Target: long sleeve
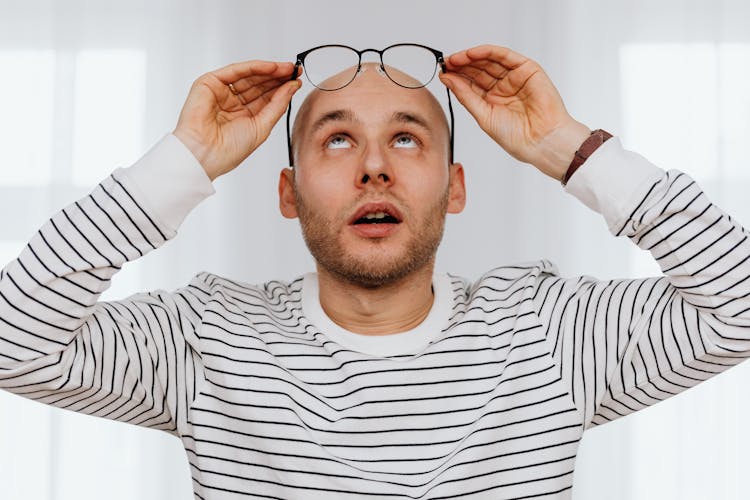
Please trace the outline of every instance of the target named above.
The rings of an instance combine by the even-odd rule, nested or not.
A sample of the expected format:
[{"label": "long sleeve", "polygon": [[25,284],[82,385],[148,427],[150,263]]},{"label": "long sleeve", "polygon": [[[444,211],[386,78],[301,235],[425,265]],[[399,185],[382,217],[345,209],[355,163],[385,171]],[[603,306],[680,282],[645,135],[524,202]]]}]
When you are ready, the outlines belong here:
[{"label": "long sleeve", "polygon": [[171,293],[159,291],[134,295],[123,301],[102,302],[98,299],[124,264],[147,254],[175,236],[177,228],[195,205],[214,192],[210,181],[187,149],[173,135],[167,135],[134,166],[116,170],[88,195],[64,208],[39,229],[18,257],[0,270],[0,388],[70,410],[175,432],[202,376],[196,331],[205,296],[198,276],[186,287]]},{"label": "long sleeve", "polygon": [[654,166],[637,154],[624,150],[616,138],[605,143],[573,177],[566,189],[604,217],[612,234],[627,237],[642,249],[650,252],[665,276],[645,279],[601,281],[588,277],[565,279],[549,276],[544,279],[538,295],[547,299],[540,307],[551,308],[552,322],[546,327],[550,351],[587,426],[601,424],[666,399],[750,357],[750,243],[747,230],[710,202],[697,184],[685,173],[673,170],[666,172]]}]

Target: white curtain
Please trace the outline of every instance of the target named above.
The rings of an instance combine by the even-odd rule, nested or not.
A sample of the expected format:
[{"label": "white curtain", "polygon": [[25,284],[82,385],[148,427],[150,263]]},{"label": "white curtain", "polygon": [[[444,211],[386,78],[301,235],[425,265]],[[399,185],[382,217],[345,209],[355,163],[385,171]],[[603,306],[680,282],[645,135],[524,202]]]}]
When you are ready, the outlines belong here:
[{"label": "white curtain", "polygon": [[[203,72],[243,59],[292,60],[297,52],[324,42],[379,48],[398,41],[420,42],[448,53],[482,43],[507,45],[539,61],[556,83],[571,113],[592,128],[605,128],[621,136],[626,144],[665,168],[680,168],[697,178],[714,202],[750,227],[750,159],[746,153],[750,121],[750,4],[739,0],[645,1],[526,0],[478,1],[281,1],[217,0],[107,1],[0,0],[0,266],[14,257],[49,215],[85,193],[114,168],[130,164],[173,127],[191,82]],[[497,265],[546,257],[556,262],[564,276],[587,274],[602,278],[645,276],[658,272],[654,264],[628,241],[610,237],[601,218],[564,193],[556,182],[509,158],[458,105],[456,112],[456,157],[466,168],[469,202],[465,214],[450,217],[437,268],[473,278]],[[586,433],[578,458],[574,491],[575,499],[747,499],[748,430],[750,362],[659,405]],[[190,470],[178,440],[165,434],[52,409],[6,394],[0,394],[0,499],[46,500],[131,499],[188,500],[191,496]],[[179,287],[201,269],[251,282],[294,277],[313,268],[296,224],[279,216],[275,191],[278,172],[287,160],[282,122],[269,139],[242,167],[216,181],[217,194],[192,213],[173,242],[122,270],[104,299],[118,299],[140,290]],[[439,85],[434,88],[443,103],[446,95]]]}]

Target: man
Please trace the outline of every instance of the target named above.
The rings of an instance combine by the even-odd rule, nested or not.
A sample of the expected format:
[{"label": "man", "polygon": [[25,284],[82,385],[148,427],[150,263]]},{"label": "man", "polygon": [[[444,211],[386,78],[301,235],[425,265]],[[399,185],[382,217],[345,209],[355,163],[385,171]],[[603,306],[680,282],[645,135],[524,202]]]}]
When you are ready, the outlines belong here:
[{"label": "man", "polygon": [[548,77],[536,63],[503,47],[481,46],[451,55],[440,78],[502,149],[565,184],[565,189],[602,214],[614,235],[625,235],[655,256],[666,276],[659,278],[599,282],[585,277],[564,280],[547,260],[497,268],[473,283],[432,270],[446,213],[460,212],[465,200],[463,167],[451,162],[448,126],[433,97],[426,90],[399,87],[378,66],[366,65],[348,85],[333,92],[313,92],[300,109],[293,140],[294,168],[282,171],[278,185],[282,215],[298,218],[318,271],[295,280],[252,286],[203,272],[173,294],[158,291],[107,304],[96,300],[119,268],[172,238],[188,211],[213,192],[209,181],[234,169],[265,140],[300,85],[292,64],[253,61],[229,66],[200,77],[193,85],[174,131],[131,168],[117,170],[90,194],[54,216],[0,275],[0,385],[6,389],[59,407],[169,431],[182,439],[190,461],[196,498],[570,498],[575,455],[583,430],[660,401],[742,360],[750,349],[750,247],[745,230],[711,203],[684,173],[665,172],[571,118]]}]

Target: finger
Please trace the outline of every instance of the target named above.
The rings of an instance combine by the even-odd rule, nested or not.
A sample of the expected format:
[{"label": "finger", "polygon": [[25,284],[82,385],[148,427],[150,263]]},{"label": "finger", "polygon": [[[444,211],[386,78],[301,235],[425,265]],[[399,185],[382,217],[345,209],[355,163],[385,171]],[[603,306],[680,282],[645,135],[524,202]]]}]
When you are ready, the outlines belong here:
[{"label": "finger", "polygon": [[234,84],[225,85],[218,83],[218,91],[217,100],[222,103],[223,108],[228,110],[251,109],[246,107],[265,93],[279,87],[289,80],[283,80],[273,79],[256,86],[247,88],[244,92],[239,92]]},{"label": "finger", "polygon": [[446,61],[447,69],[454,69],[471,64],[477,61],[484,60],[492,61],[508,69],[513,69],[519,66],[529,59],[505,47],[501,47],[492,45],[480,45],[454,54],[448,57]]},{"label": "finger", "polygon": [[472,66],[466,66],[454,72],[454,73],[467,78],[483,89],[484,91],[488,91],[499,83],[502,77],[498,77],[488,72],[483,69]]},{"label": "finger", "polygon": [[[236,106],[238,105],[245,106],[268,92],[277,88],[290,81],[290,77],[274,78],[262,75],[256,75],[254,76],[245,78],[229,84],[220,86],[228,89],[233,96],[228,93],[224,93],[224,101],[229,106]],[[296,80],[301,82],[299,76]]]},{"label": "finger", "polygon": [[[288,80],[275,87],[270,88],[264,92],[259,94],[252,100],[245,103],[244,108],[253,116],[259,115],[265,107],[270,104],[275,93],[279,91],[282,87],[288,83],[294,85],[295,82]],[[296,83],[298,86],[302,83],[297,80]]]},{"label": "finger", "polygon": [[243,85],[239,82],[232,85],[237,92],[236,95],[240,95],[247,102],[253,101],[253,100],[269,91],[281,86],[291,80],[285,79],[270,79],[254,85],[248,86],[243,90],[241,90]]},{"label": "finger", "polygon": [[504,78],[513,71],[517,71],[519,67],[512,70],[507,68],[496,62],[488,60],[473,61],[473,63],[456,69],[455,72],[461,73],[464,72],[471,75],[473,78],[481,72],[485,73],[494,79],[499,80]]},{"label": "finger", "polygon": [[517,95],[535,75],[544,73],[540,66],[531,59],[526,59],[522,64],[511,70],[505,68],[490,61],[480,61],[460,68],[454,71],[454,73],[464,75],[468,77],[486,91],[501,96],[508,96]]},{"label": "finger", "polygon": [[[235,90],[239,93],[243,93],[255,86],[261,85],[265,85],[269,82],[277,82],[279,86],[286,82],[291,80],[291,74],[278,77],[273,75],[257,74],[252,75],[227,84],[231,83]],[[301,68],[296,79],[300,79],[301,74]]]},{"label": "finger", "polygon": [[440,80],[450,89],[459,101],[474,117],[481,124],[485,117],[489,112],[489,105],[484,99],[484,91],[472,85],[472,82],[454,73],[444,73],[439,76]]},{"label": "finger", "polygon": [[242,79],[255,76],[262,76],[270,78],[291,78],[295,64],[288,62],[258,61],[254,60],[238,63],[234,63],[211,72],[212,75],[225,84],[234,83]]},{"label": "finger", "polygon": [[269,93],[267,93],[255,100],[254,104],[264,99],[265,103],[257,112],[256,118],[259,123],[264,125],[264,135],[267,136],[273,127],[284,114],[294,93],[300,88],[301,84],[299,80],[287,82],[282,86]]}]

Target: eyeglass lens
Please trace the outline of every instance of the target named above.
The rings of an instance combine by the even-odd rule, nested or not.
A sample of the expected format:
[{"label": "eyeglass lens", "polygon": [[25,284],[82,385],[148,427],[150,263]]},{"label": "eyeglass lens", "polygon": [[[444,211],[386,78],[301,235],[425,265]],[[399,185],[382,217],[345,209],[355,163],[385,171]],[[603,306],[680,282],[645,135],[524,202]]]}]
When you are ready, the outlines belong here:
[{"label": "eyeglass lens", "polygon": [[[398,45],[389,48],[383,52],[382,57],[386,72],[391,79],[396,83],[402,86],[410,88],[417,88],[425,86],[434,78],[437,68],[435,56],[433,53],[421,47],[412,45]],[[402,72],[389,71],[389,67],[396,68]]]},{"label": "eyeglass lens", "polygon": [[[331,46],[325,46],[307,53],[304,60],[305,75],[314,86],[323,90],[337,90],[349,84],[355,77],[360,60],[359,55],[356,51],[347,47]],[[417,88],[425,86],[434,78],[437,68],[435,56],[431,51],[419,46],[406,44],[391,46],[382,53],[382,60],[387,76],[398,85],[409,88]],[[393,67],[396,71],[389,69]]]},{"label": "eyeglass lens", "polygon": [[359,61],[359,55],[354,50],[344,47],[328,46],[311,51],[304,58],[304,69],[308,79],[314,86],[323,90],[337,90],[347,85],[355,78]]}]

